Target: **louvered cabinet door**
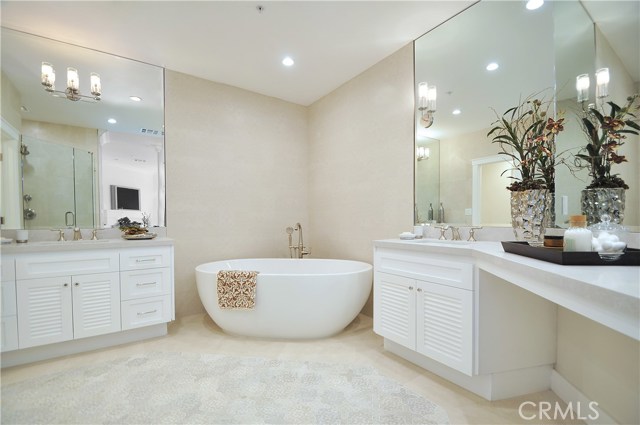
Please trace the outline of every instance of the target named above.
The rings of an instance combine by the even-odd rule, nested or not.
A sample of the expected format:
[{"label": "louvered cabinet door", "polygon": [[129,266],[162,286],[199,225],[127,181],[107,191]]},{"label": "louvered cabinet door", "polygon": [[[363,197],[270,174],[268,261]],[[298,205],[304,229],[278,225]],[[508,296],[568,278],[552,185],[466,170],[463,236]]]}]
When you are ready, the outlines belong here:
[{"label": "louvered cabinet door", "polygon": [[74,339],[105,334],[121,330],[120,315],[120,293],[119,272],[72,276],[73,300],[73,319]]},{"label": "louvered cabinet door", "polygon": [[71,277],[54,277],[23,280],[18,280],[16,290],[17,296],[19,349],[69,340],[73,338],[73,327]]},{"label": "louvered cabinet door", "polygon": [[415,312],[416,314],[415,280],[385,273],[376,272],[374,280],[374,332],[390,340],[413,350],[417,349],[415,336],[416,326]]},{"label": "louvered cabinet door", "polygon": [[472,309],[473,291],[466,290],[424,281],[417,281],[417,351],[422,354],[470,376],[473,374],[473,313]]}]

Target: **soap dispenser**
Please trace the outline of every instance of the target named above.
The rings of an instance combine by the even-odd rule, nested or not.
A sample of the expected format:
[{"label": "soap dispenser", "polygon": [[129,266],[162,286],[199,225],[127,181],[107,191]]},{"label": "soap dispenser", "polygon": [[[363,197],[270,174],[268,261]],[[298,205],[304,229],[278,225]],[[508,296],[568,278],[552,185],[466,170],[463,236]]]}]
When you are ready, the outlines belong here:
[{"label": "soap dispenser", "polygon": [[436,220],[440,223],[444,223],[445,222],[444,209],[443,204],[441,201],[440,206],[438,212],[438,220]]},{"label": "soap dispenser", "polygon": [[434,211],[432,205],[432,203],[430,203],[428,213],[428,221],[430,222],[434,220]]}]

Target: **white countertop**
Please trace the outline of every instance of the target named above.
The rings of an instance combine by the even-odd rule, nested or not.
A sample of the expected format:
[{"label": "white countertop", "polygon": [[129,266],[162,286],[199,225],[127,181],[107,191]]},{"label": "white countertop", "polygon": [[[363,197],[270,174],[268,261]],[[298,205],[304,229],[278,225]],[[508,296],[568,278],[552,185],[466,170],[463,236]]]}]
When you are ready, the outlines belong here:
[{"label": "white countertop", "polygon": [[102,249],[140,248],[154,246],[170,246],[174,244],[173,239],[162,237],[157,237],[153,239],[141,240],[127,240],[120,238],[116,238],[93,240],[67,241],[47,241],[20,243],[3,244],[0,248],[0,254],[15,254],[41,252],[57,252]]},{"label": "white countertop", "polygon": [[390,239],[374,241],[375,247],[403,249],[428,253],[466,256],[474,258],[479,269],[497,276],[566,308],[576,312],[640,341],[640,266],[586,266],[560,265],[515,254],[504,252],[500,242],[443,241],[427,239],[406,240]]}]

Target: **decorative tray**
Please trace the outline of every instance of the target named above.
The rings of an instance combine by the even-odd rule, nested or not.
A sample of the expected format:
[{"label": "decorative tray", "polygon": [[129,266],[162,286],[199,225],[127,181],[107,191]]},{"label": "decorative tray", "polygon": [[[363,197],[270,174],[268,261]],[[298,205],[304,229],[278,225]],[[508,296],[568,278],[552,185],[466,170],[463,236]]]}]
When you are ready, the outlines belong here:
[{"label": "decorative tray", "polygon": [[123,238],[127,240],[146,240],[155,238],[158,235],[155,233],[141,233],[143,234],[127,235],[122,235],[122,239]]},{"label": "decorative tray", "polygon": [[529,245],[527,242],[515,241],[502,241],[503,251],[562,265],[583,265],[604,266],[608,265],[617,266],[640,266],[640,249],[630,248],[626,248],[624,253],[616,259],[612,260],[606,260],[601,258],[597,252],[565,252],[560,248],[537,247]]}]

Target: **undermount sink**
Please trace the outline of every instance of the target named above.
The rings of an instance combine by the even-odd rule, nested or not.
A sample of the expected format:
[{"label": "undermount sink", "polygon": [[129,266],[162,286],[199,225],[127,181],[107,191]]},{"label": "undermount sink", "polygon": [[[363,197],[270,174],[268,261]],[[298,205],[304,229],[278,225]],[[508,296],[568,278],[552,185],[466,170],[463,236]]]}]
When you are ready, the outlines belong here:
[{"label": "undermount sink", "polygon": [[419,243],[423,243],[447,245],[452,245],[463,246],[468,245],[473,242],[471,242],[464,240],[448,240],[432,239],[429,238],[425,239],[415,239],[414,242]]},{"label": "undermount sink", "polygon": [[112,241],[119,241],[116,239],[109,239],[93,240],[87,239],[89,240],[77,240],[55,241],[48,241],[30,242],[30,244],[35,245],[63,245],[84,244],[100,244],[109,243]]}]

